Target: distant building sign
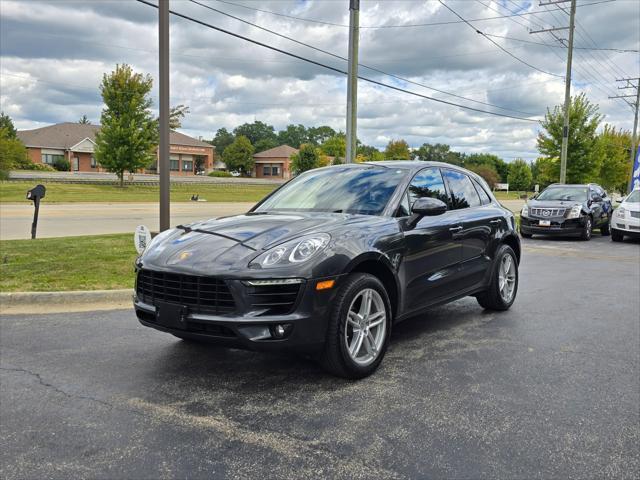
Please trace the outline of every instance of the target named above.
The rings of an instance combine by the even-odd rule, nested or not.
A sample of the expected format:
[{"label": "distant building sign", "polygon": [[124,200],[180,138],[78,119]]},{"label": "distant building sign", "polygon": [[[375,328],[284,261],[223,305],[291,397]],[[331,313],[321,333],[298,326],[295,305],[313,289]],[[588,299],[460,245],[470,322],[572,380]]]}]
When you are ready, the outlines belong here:
[{"label": "distant building sign", "polygon": [[509,191],[509,183],[496,183],[494,189],[495,190],[502,190]]}]

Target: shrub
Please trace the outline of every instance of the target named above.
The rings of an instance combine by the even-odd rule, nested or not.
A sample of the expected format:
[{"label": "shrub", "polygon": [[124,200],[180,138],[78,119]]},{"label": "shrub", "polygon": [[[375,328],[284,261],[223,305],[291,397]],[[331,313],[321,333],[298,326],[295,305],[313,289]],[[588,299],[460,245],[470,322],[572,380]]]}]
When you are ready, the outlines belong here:
[{"label": "shrub", "polygon": [[207,175],[210,177],[232,177],[232,175],[230,172],[226,171],[214,170]]},{"label": "shrub", "polygon": [[53,164],[53,168],[58,171],[70,171],[70,164],[68,160],[64,158],[60,158],[55,160]]}]

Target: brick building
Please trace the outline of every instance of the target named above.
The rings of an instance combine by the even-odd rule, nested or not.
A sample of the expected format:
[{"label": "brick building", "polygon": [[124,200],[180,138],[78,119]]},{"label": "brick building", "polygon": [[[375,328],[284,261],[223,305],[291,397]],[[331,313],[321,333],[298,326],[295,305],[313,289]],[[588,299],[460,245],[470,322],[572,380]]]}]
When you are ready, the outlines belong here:
[{"label": "brick building", "polygon": [[280,179],[287,180],[291,178],[290,161],[290,156],[300,151],[287,145],[282,145],[262,152],[253,155],[255,163],[252,176],[257,178]]},{"label": "brick building", "polygon": [[[98,164],[93,154],[95,146],[95,136],[101,126],[73,123],[62,123],[31,130],[18,131],[18,136],[27,148],[29,156],[34,163],[53,164],[58,158],[66,158],[69,162],[71,171],[86,172],[99,172],[104,171]],[[202,141],[175,131],[170,131],[170,165],[172,175],[194,175],[198,170],[207,173],[213,169],[215,155],[213,146]],[[149,173],[157,173],[157,162],[155,162],[145,171]]]}]

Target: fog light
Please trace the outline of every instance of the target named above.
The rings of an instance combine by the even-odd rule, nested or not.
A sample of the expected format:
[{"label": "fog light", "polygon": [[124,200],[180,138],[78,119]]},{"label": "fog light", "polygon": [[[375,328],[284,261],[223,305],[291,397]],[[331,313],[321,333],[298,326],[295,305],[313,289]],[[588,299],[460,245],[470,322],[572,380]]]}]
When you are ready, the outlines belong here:
[{"label": "fog light", "polygon": [[282,325],[276,325],[274,329],[274,335],[279,338],[281,338],[285,335],[286,331],[285,327]]}]

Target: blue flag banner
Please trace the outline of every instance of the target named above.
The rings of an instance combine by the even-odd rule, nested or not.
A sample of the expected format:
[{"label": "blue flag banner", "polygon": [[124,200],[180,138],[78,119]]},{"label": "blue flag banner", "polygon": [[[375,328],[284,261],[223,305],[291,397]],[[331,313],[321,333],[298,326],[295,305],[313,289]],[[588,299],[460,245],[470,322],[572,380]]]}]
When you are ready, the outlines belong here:
[{"label": "blue flag banner", "polygon": [[634,164],[632,174],[630,185],[630,192],[637,188],[640,188],[640,144],[636,152]]}]

